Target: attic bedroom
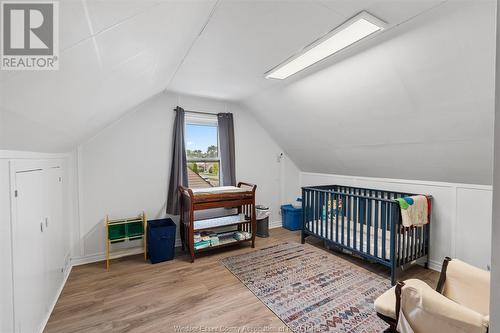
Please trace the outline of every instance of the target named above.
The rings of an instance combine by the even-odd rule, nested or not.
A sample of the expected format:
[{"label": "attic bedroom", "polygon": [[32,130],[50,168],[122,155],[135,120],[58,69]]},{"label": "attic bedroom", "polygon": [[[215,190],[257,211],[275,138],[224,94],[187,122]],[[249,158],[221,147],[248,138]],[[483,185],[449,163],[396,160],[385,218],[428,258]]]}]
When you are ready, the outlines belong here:
[{"label": "attic bedroom", "polygon": [[497,42],[499,9],[496,0],[47,0],[0,2],[0,333],[189,332],[500,333],[500,97]]}]

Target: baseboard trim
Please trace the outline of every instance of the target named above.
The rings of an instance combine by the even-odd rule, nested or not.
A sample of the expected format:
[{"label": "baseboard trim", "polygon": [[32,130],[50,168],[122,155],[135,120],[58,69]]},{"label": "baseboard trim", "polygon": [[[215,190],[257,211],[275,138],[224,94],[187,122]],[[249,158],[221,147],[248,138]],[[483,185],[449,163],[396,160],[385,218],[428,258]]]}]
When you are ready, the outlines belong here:
[{"label": "baseboard trim", "polygon": [[276,221],[273,221],[269,222],[269,229],[279,228],[282,227],[282,221],[280,220]]},{"label": "baseboard trim", "polygon": [[442,263],[437,261],[431,260],[429,260],[428,267],[430,269],[439,272],[441,272],[442,267]]},{"label": "baseboard trim", "polygon": [[[88,264],[102,261],[106,260],[105,253],[95,253],[97,254],[92,254],[83,256],[79,256],[71,257],[70,261],[71,265],[72,266],[76,266]],[[281,228],[282,226],[282,222],[283,221],[279,220],[277,221],[273,221],[269,222],[269,229]],[[177,238],[175,243],[175,247],[181,247],[182,245],[181,239]]]},{"label": "baseboard trim", "polygon": [[[98,254],[94,254],[82,256],[72,257],[71,260],[71,264],[72,266],[76,266],[88,264],[102,261],[106,260],[106,258],[105,253],[96,253]],[[175,243],[175,247],[181,247],[182,243],[180,238],[177,238]],[[144,252],[143,251],[139,251],[138,250],[136,254],[140,254]]]},{"label": "baseboard trim", "polygon": [[43,333],[52,313],[53,313],[55,307],[64,288],[72,270],[72,266],[70,264],[69,266],[66,270],[63,280],[52,303],[50,307],[50,311],[48,311],[46,316],[40,327],[39,333]]},{"label": "baseboard trim", "polygon": [[71,260],[71,264],[72,266],[76,266],[93,263],[105,260],[105,254],[103,253],[97,253],[99,254],[94,254],[76,257],[72,257]]}]

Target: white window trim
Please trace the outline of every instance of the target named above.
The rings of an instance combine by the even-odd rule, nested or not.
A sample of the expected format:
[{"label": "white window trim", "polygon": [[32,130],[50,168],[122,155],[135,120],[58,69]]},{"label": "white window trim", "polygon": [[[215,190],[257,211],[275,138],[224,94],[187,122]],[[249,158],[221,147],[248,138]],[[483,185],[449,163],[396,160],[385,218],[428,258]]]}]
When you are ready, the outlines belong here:
[{"label": "white window trim", "polygon": [[[198,162],[218,162],[219,166],[219,184],[222,184],[221,162],[219,147],[220,147],[219,136],[218,121],[217,114],[205,114],[193,113],[185,112],[185,133],[187,133],[187,125],[191,125],[212,126],[217,128],[217,145],[218,151],[217,149],[218,154],[217,158],[207,158],[191,159],[187,156],[187,163]],[[187,153],[187,146],[186,148],[185,148]]]}]

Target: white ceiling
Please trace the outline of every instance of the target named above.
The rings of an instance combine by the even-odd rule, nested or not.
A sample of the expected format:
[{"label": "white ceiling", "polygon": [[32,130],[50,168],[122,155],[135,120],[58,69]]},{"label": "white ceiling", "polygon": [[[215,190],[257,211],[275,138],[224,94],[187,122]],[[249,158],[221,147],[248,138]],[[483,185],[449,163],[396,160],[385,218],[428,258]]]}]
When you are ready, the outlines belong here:
[{"label": "white ceiling", "polygon": [[244,101],[248,109],[253,111],[302,170],[316,172],[394,178],[430,180],[486,184],[491,184],[494,107],[495,27],[495,1],[456,2],[447,3],[381,35],[372,45],[339,60],[332,60],[291,80],[284,81]]},{"label": "white ceiling", "polygon": [[[280,1],[226,0],[174,1],[60,0],[60,70],[56,72],[0,72],[0,149],[12,149],[46,151],[67,151],[94,134],[138,104],[164,89],[188,94],[242,102],[264,125],[303,170],[365,175],[488,183],[490,179],[493,105],[493,67],[495,34],[494,0],[420,0],[308,0]],[[365,10],[390,24],[387,31],[285,81],[265,80],[264,73],[361,10]],[[413,162],[415,171],[403,172]],[[449,172],[450,162],[456,170]]]},{"label": "white ceiling", "polygon": [[[392,24],[396,24],[436,4],[438,0],[386,1],[243,1],[237,0],[169,1],[133,0],[128,1],[108,0],[60,0],[60,70],[56,72],[0,72],[0,149],[20,149],[50,151],[65,151],[94,134],[136,105],[164,89],[208,97],[238,100],[264,90],[276,83],[263,79],[264,72],[362,9],[366,9]],[[16,135],[26,131],[29,137]],[[199,35],[206,23],[203,33]]]},{"label": "white ceiling", "polygon": [[394,26],[439,4],[443,0],[365,0],[275,1],[220,1],[210,22],[187,56],[184,63],[168,88],[174,91],[223,99],[240,100],[273,86],[276,82],[264,79],[264,73],[359,12],[365,10]]},{"label": "white ceiling", "polygon": [[[76,1],[60,1],[60,71],[12,72],[0,72],[0,108],[2,120],[0,130],[0,149],[13,149],[55,151],[67,151],[125,113],[129,109],[155,94],[165,89],[208,17],[214,5],[215,1],[98,1],[94,0]],[[19,136],[28,129],[29,138]]]}]

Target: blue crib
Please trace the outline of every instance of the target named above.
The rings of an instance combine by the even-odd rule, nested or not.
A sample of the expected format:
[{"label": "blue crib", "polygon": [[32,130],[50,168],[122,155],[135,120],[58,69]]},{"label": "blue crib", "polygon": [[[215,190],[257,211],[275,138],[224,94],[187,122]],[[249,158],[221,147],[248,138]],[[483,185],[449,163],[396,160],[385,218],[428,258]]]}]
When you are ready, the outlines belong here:
[{"label": "blue crib", "polygon": [[313,236],[323,240],[327,245],[359,256],[365,259],[382,264],[391,270],[391,284],[395,284],[399,272],[416,263],[423,264],[427,269],[429,249],[430,223],[420,227],[403,227],[401,223],[401,215],[399,205],[395,199],[415,194],[337,185],[302,187],[303,222],[301,240],[303,244],[306,237]]}]

